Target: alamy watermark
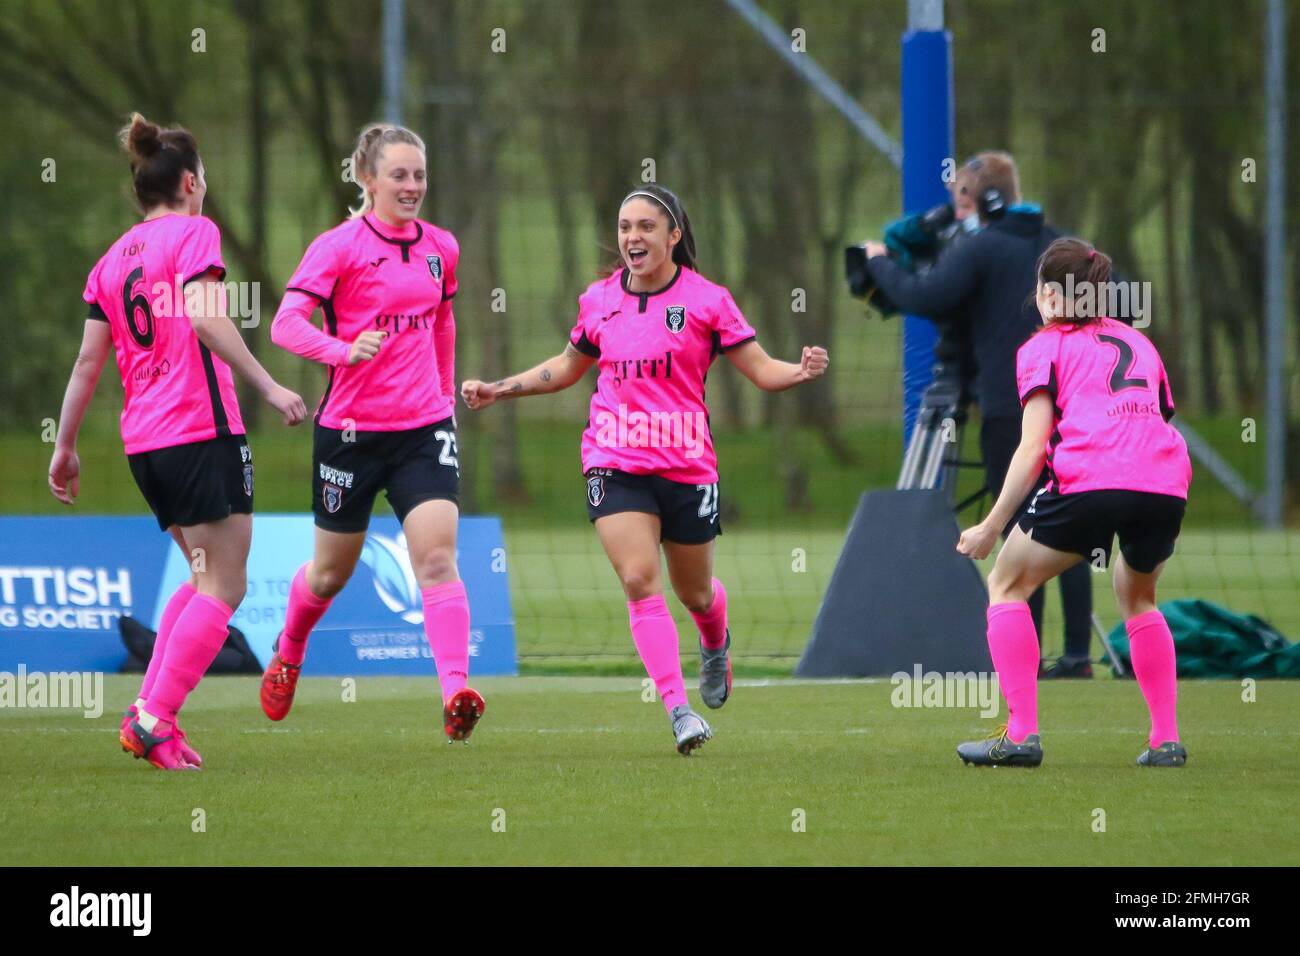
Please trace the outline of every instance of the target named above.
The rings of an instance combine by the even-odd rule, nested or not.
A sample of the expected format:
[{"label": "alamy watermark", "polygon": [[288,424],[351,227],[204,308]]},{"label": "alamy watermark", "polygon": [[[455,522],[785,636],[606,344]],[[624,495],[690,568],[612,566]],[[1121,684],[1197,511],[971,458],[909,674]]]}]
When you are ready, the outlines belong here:
[{"label": "alamy watermark", "polygon": [[891,705],[896,708],[980,708],[980,717],[989,718],[998,715],[1000,702],[999,687],[996,673],[974,672],[952,672],[922,671],[921,663],[916,663],[911,674],[902,671],[894,672],[890,680],[894,688],[891,693]]},{"label": "alamy watermark", "polygon": [[1132,327],[1140,329],[1149,327],[1152,287],[1149,281],[1104,282],[1076,281],[1070,272],[1064,284],[1052,281],[1044,284],[1046,290],[1062,298],[1065,319],[1108,317],[1120,320],[1132,320]]},{"label": "alamy watermark", "polygon": [[594,418],[597,445],[603,448],[664,448],[683,449],[687,459],[696,459],[704,455],[708,434],[708,418],[704,411],[661,411],[647,412],[629,409],[625,403],[619,403],[617,413],[606,410],[599,411]]},{"label": "alamy watermark", "polygon": [[84,718],[95,719],[103,715],[103,698],[104,674],[100,672],[28,672],[24,664],[18,664],[17,674],[0,670],[0,709],[44,708],[82,710]]},{"label": "alamy watermark", "polygon": [[73,885],[68,893],[57,893],[50,897],[51,910],[49,920],[51,926],[59,928],[94,927],[115,927],[130,928],[134,937],[148,936],[151,931],[152,894],[147,892],[94,893],[81,891],[79,886]]},{"label": "alamy watermark", "polygon": [[186,283],[184,276],[177,274],[172,281],[153,283],[147,305],[154,316],[177,317],[184,315],[225,316],[240,323],[241,327],[252,328],[260,325],[260,282],[240,282],[232,280],[211,283],[195,282]]}]

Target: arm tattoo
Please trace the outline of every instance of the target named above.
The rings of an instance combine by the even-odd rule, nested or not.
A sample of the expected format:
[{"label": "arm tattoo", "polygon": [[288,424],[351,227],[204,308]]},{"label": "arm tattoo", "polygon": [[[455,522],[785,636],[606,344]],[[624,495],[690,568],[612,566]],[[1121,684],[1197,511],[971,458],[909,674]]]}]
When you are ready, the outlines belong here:
[{"label": "arm tattoo", "polygon": [[552,378],[552,374],[550,370],[546,368],[543,368],[540,373],[540,380],[543,382],[550,382]]},{"label": "arm tattoo", "polygon": [[576,359],[580,357],[582,353],[580,353],[571,343],[567,343],[563,354],[567,358],[572,359]]}]

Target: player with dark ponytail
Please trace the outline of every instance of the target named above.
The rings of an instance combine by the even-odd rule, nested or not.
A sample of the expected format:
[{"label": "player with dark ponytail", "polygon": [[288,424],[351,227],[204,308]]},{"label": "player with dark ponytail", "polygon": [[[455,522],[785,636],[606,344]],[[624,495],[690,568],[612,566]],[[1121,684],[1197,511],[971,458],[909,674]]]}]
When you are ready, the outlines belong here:
[{"label": "player with dark ponytail", "polygon": [[578,319],[563,353],[529,370],[494,383],[467,380],[461,394],[471,409],[481,409],[501,399],[556,392],[575,384],[594,363],[600,372],[581,446],[588,514],[624,588],[633,642],[669,714],[677,750],[686,755],[712,736],[709,726],[689,706],[683,682],[677,630],[664,598],[660,554],[663,547],[674,592],[692,614],[700,633],[700,693],[708,707],[719,708],[726,702],[732,689],[726,591],[713,574],[713,538],[721,532],[718,474],[704,391],[705,378],[716,355],[723,354],[755,385],[776,392],[821,377],[829,362],[825,348],[804,347],[800,363],[778,361],[766,353],[726,288],[709,281],[697,271],[695,245],[687,213],[674,193],[655,184],[634,188],[621,203],[617,223],[619,266],[580,295]]},{"label": "player with dark ponytail", "polygon": [[183,128],[164,129],[135,113],[120,138],[130,158],[134,189],[143,217],[111,246],[91,272],[83,296],[89,307],[81,349],[65,394],[49,477],[51,493],[70,506],[79,493],[80,465],[75,446],[79,430],[110,348],[115,350],[125,394],[120,426],[132,474],[162,529],[170,533],[194,570],[166,604],[140,694],[123,719],[119,737],[124,748],[163,770],[196,769],[202,761],[179,727],[176,716],[225,641],[228,622],[244,596],[253,504],[253,466],[233,384],[232,367],[292,426],[306,419],[300,396],[278,385],[254,358],[224,311],[224,268],[217,225],[201,215],[207,185],[194,136]]},{"label": "player with dark ponytail", "polygon": [[1167,373],[1156,349],[1143,334],[1101,312],[1110,279],[1110,258],[1080,239],[1064,238],[1052,242],[1038,260],[1036,303],[1045,326],[1018,350],[1017,381],[1023,412],[1022,436],[996,504],[984,521],[962,533],[957,550],[978,560],[989,555],[1000,533],[1032,490],[1046,464],[1048,478],[1019,517],[989,576],[988,640],[1001,691],[1008,702],[1009,724],[987,739],[958,746],[963,761],[979,765],[1037,766],[1043,760],[1037,718],[1038,641],[1026,599],[1041,585],[1084,560],[1110,562],[1113,540],[1118,534],[1120,552],[1112,568],[1114,590],[1129,634],[1133,670],[1152,716],[1147,748],[1137,759],[1141,766],[1182,766],[1187,759],[1176,721],[1176,662],[1172,634],[1156,603],[1156,584],[1178,536],[1186,507],[1192,469],[1184,439],[1170,423],[1175,408]]}]

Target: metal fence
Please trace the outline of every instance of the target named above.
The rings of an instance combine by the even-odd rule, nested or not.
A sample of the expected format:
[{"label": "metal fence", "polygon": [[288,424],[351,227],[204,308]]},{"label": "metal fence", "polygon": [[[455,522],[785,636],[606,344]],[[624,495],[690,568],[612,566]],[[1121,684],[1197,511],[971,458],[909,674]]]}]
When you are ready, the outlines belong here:
[{"label": "metal fence", "polygon": [[[0,163],[11,189],[0,235],[0,279],[9,313],[0,376],[0,446],[11,465],[0,510],[15,514],[56,510],[43,485],[49,437],[82,328],[81,285],[92,262],[131,220],[126,168],[112,135],[131,109],[197,133],[232,278],[256,284],[260,308],[244,335],[273,373],[314,401],[323,374],[270,344],[269,323],[284,283],[311,237],[338,221],[355,194],[340,172],[360,126],[394,109],[428,141],[431,193],[423,215],[456,232],[463,246],[458,310],[458,377],[497,377],[561,350],[581,291],[611,254],[617,201],[631,185],[653,178],[680,193],[696,227],[702,271],[731,289],[770,352],[791,358],[803,343],[830,346],[833,373],[815,387],[762,396],[721,360],[709,379],[709,399],[721,462],[726,532],[718,543],[719,570],[733,582],[733,616],[744,654],[786,656],[800,651],[859,491],[892,484],[901,454],[899,330],[848,296],[841,279],[843,246],[877,234],[901,207],[897,171],[728,2],[640,4],[615,0],[341,3],[324,0],[54,5],[6,1],[0,8],[0,72],[10,93]],[[1283,336],[1265,322],[1296,289],[1300,191],[1278,197],[1272,172],[1300,137],[1300,96],[1266,114],[1264,3],[1168,2],[1075,4],[952,2],[945,17],[954,38],[958,159],[981,148],[1009,148],[1020,160],[1022,188],[1060,228],[1092,239],[1152,290],[1151,334],[1168,363],[1181,412],[1252,497],[1278,469],[1264,447],[1290,450],[1288,497],[1294,504],[1300,434],[1278,435],[1278,406],[1296,408],[1297,313],[1282,315]],[[588,388],[461,416],[465,508],[505,516],[521,649],[527,656],[630,654],[617,584],[586,521],[577,453]],[[1198,465],[1186,534],[1168,575],[1167,597],[1198,595],[1262,615],[1300,639],[1300,535],[1262,530],[1258,514],[1206,466]],[[904,2],[759,3],[789,44],[898,138],[899,39],[907,24]],[[140,511],[114,428],[122,391],[108,368],[83,434],[83,512]],[[281,429],[247,396],[262,509],[307,509],[310,435]],[[1285,210],[1286,248],[1266,243],[1266,222]],[[1300,32],[1292,16],[1283,45],[1295,65]],[[1284,374],[1267,378],[1270,354]]]}]

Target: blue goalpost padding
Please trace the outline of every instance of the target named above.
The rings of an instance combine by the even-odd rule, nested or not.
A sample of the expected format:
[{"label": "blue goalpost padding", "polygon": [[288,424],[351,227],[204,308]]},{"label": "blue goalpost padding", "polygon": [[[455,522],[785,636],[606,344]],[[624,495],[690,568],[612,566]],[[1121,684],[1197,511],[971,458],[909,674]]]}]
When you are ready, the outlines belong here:
[{"label": "blue goalpost padding", "polygon": [[[901,105],[903,152],[902,178],[904,215],[919,213],[949,200],[943,176],[945,159],[955,161],[951,34],[942,29],[909,29],[903,36],[901,46]],[[910,438],[924,390],[931,383],[936,331],[932,322],[908,314],[903,321],[903,371],[904,445]]]}]

